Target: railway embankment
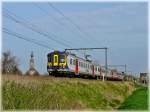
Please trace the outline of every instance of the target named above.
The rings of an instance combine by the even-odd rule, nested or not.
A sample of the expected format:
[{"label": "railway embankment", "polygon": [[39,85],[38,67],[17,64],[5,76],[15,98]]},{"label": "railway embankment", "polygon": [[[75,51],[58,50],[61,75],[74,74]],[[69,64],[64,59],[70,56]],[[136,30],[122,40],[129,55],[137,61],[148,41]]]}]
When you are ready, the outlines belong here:
[{"label": "railway embankment", "polygon": [[148,93],[149,95],[148,91],[148,87],[145,87],[145,85],[140,87],[132,93],[133,94],[129,96],[121,105],[118,109],[121,110],[142,110],[140,111],[144,110],[148,110],[148,103],[149,105],[148,98]]},{"label": "railway embankment", "polygon": [[44,110],[97,110],[112,110],[117,109],[126,98],[133,93],[133,92],[136,88],[135,84],[131,82],[115,81],[104,81],[87,79],[75,78],[52,77],[48,76],[29,76],[7,75],[3,75],[2,78],[2,105],[4,110]]}]

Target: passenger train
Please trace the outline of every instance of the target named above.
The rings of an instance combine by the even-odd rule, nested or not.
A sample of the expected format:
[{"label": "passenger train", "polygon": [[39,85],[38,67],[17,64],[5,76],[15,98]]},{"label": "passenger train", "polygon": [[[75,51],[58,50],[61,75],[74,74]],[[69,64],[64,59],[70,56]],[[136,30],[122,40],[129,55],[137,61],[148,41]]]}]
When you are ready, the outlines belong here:
[{"label": "passenger train", "polygon": [[74,54],[68,52],[62,51],[64,52],[58,51],[54,51],[52,52],[47,54],[47,61],[48,59],[47,66],[47,70],[50,76],[51,75],[63,75],[70,76],[68,75],[82,76],[80,77],[84,76],[96,78],[98,78],[102,79],[104,77],[105,79],[114,80],[123,80],[123,76],[122,73],[117,72],[117,70],[112,69],[108,69],[107,72],[107,76],[104,74],[106,73],[105,68],[104,68],[101,66],[88,59],[86,59],[79,57]]}]

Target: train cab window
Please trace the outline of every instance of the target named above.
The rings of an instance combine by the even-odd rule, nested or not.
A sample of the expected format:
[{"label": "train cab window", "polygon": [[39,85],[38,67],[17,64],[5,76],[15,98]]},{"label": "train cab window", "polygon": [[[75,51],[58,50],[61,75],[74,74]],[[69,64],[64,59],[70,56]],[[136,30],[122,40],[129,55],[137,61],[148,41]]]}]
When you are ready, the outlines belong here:
[{"label": "train cab window", "polygon": [[65,61],[65,55],[59,55],[59,61],[60,63],[64,63]]},{"label": "train cab window", "polygon": [[50,56],[48,58],[48,62],[51,62],[52,60]]},{"label": "train cab window", "polygon": [[70,59],[70,63],[72,66],[72,59]]},{"label": "train cab window", "polygon": [[51,54],[48,54],[47,56],[48,62],[52,62],[52,59]]}]

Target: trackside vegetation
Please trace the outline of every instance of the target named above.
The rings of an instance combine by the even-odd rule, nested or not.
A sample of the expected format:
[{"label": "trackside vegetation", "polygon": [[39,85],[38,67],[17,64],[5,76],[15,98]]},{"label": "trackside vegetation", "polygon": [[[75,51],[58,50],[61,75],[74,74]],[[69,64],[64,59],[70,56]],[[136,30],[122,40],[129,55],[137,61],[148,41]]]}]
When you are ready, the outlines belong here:
[{"label": "trackside vegetation", "polygon": [[9,76],[5,75],[4,77],[3,75],[2,90],[2,102],[3,110],[111,110],[118,109],[119,105],[135,90],[135,86],[134,84],[130,82],[112,81],[105,81],[105,82],[97,80],[82,79],[76,78],[57,78],[34,76],[35,77],[27,76],[13,76],[9,75]]},{"label": "trackside vegetation", "polygon": [[118,108],[121,110],[148,110],[148,88],[146,87],[141,87],[139,88],[135,91],[134,91],[132,95],[131,95],[126,99],[124,103],[122,103],[122,105]]}]

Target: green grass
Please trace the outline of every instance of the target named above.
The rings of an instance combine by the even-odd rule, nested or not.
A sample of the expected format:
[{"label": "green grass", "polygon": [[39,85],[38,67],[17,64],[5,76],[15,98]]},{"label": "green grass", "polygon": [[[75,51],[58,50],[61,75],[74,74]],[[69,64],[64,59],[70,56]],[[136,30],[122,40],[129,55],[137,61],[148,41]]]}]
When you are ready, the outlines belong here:
[{"label": "green grass", "polygon": [[43,80],[36,80],[27,81],[27,79],[23,78],[20,82],[16,81],[9,80],[5,80],[3,81],[2,90],[2,105],[4,110],[98,110],[102,109],[107,110],[117,109],[118,107],[124,100],[126,98],[130,95],[135,88],[133,83],[125,82],[114,82],[108,81],[104,82],[96,80],[80,79],[65,79]]},{"label": "green grass", "polygon": [[119,109],[123,109],[124,111],[124,109],[129,110],[148,110],[148,88],[146,87],[141,87],[139,88],[135,91],[134,91],[132,95],[127,98],[123,104],[122,102],[122,104],[119,108]]}]

